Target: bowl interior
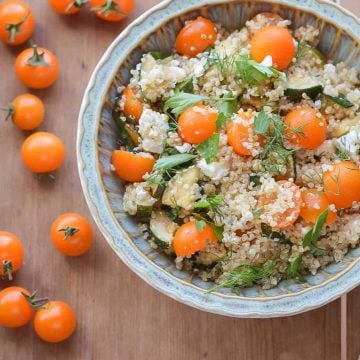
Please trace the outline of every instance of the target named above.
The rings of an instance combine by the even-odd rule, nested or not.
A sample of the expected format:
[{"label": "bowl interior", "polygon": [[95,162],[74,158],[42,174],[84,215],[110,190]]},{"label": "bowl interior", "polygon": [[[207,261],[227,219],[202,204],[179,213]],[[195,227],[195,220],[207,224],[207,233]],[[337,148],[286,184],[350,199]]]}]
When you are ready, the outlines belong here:
[{"label": "bowl interior", "polygon": [[[98,130],[98,150],[99,170],[110,208],[135,250],[142,253],[152,264],[175,277],[181,282],[190,283],[199,289],[207,289],[212,287],[214,283],[201,281],[197,276],[192,276],[187,272],[177,270],[172,259],[151,248],[139,230],[137,221],[126,214],[123,209],[122,198],[124,190],[124,185],[120,179],[111,172],[110,167],[111,152],[118,146],[117,131],[112,118],[112,111],[115,106],[118,87],[128,84],[130,77],[130,72],[140,60],[143,53],[159,50],[166,54],[171,52],[176,36],[184,21],[200,15],[207,17],[220,24],[228,30],[238,29],[244,25],[246,21],[258,13],[265,11],[276,12],[284,18],[292,21],[291,29],[308,24],[313,24],[320,29],[319,42],[319,49],[336,63],[343,61],[350,66],[360,69],[360,52],[358,42],[344,31],[332,23],[322,19],[312,12],[305,12],[284,4],[267,3],[260,1],[234,1],[230,3],[209,5],[197,10],[193,10],[183,14],[182,16],[170,19],[154,32],[144,38],[139,33],[139,42],[120,66],[108,90],[101,112],[101,118]],[[352,249],[342,262],[331,264],[314,276],[308,275],[306,283],[300,284],[291,280],[282,281],[277,288],[269,290],[262,290],[257,286],[244,289],[239,296],[247,298],[270,298],[297,293],[329,281],[351,268],[360,256],[360,249]],[[225,297],[235,296],[228,289],[218,290]]]}]

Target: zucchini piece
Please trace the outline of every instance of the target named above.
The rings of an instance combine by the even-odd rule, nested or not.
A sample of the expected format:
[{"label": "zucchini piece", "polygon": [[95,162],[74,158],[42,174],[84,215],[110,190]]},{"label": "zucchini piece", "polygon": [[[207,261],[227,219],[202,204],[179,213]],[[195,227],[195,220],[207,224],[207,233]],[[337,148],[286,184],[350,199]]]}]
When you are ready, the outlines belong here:
[{"label": "zucchini piece", "polygon": [[339,94],[339,95],[335,97],[325,94],[323,94],[323,98],[325,101],[329,100],[329,101],[339,105],[344,108],[350,108],[355,105],[350,101],[347,98],[344,94],[340,93]]},{"label": "zucchini piece", "polygon": [[358,116],[352,119],[345,119],[334,125],[333,129],[332,130],[329,134],[331,138],[338,138],[348,133],[352,127],[356,126],[360,121],[360,117]]},{"label": "zucchini piece", "polygon": [[200,177],[200,170],[196,167],[192,166],[180,172],[173,177],[168,184],[164,192],[162,199],[162,204],[167,205],[173,208],[179,206],[187,210],[192,209],[197,198],[197,194],[199,191],[199,186],[197,183]]},{"label": "zucchini piece", "polygon": [[137,205],[137,208],[135,216],[140,220],[143,221],[149,220],[151,216],[153,208],[153,206],[149,206]]},{"label": "zucchini piece", "polygon": [[150,187],[152,196],[157,199],[160,199],[162,196],[164,192],[165,188],[165,186],[161,184],[152,184]]},{"label": "zucchini piece", "polygon": [[172,248],[173,238],[174,238],[174,234],[178,227],[178,225],[169,218],[163,211],[159,210],[160,211],[154,211],[151,217],[150,222],[150,226],[151,238],[158,247],[165,250],[168,250]]},{"label": "zucchini piece", "polygon": [[323,90],[323,87],[320,82],[316,79],[308,75],[301,76],[299,75],[289,75],[287,82],[287,87],[285,91],[285,94],[288,99],[292,101],[297,101],[301,100],[304,93],[312,99],[314,100]]},{"label": "zucchini piece", "polygon": [[324,55],[317,49],[302,41],[298,45],[298,49],[296,57],[297,58],[297,62],[307,62],[311,60],[315,60],[316,64],[323,66],[326,62],[326,59]]},{"label": "zucchini piece", "polygon": [[126,150],[130,151],[132,150],[138,145],[137,140],[137,135],[135,131],[124,121],[123,121],[119,112],[117,111],[113,111],[113,118],[117,126],[118,130],[118,134],[122,145],[125,146]]},{"label": "zucchini piece", "polygon": [[291,178],[295,180],[296,178],[296,169],[295,160],[293,155],[292,155],[288,157],[286,163],[286,169],[285,173],[279,175],[275,177],[277,181],[282,180],[287,180]]}]

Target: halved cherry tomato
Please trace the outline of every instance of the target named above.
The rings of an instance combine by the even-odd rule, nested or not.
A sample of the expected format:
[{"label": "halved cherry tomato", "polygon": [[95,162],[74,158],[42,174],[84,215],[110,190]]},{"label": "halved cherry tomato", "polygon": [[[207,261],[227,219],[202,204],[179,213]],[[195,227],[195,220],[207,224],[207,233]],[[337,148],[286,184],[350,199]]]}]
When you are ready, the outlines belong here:
[{"label": "halved cherry tomato", "polygon": [[49,173],[59,168],[62,164],[65,158],[65,148],[63,143],[56,135],[45,132],[38,132],[29,136],[24,142],[22,146],[21,153],[23,162],[27,169],[35,173]]},{"label": "halved cherry tomato", "polygon": [[133,89],[128,86],[124,90],[123,94],[124,108],[124,114],[132,118],[137,121],[139,120],[142,114],[143,110],[143,104],[141,100],[137,97],[133,90]]},{"label": "halved cherry tomato", "polygon": [[84,5],[89,1],[86,0],[48,0],[49,5],[51,6],[54,11],[60,14],[67,15],[71,15],[79,12]]},{"label": "halved cherry tomato", "polygon": [[125,180],[129,182],[139,182],[143,181],[144,174],[151,172],[155,163],[155,159],[147,157],[145,157],[140,154],[135,154],[127,151],[121,150],[114,150],[112,157],[112,163],[118,176]]},{"label": "halved cherry tomato", "polygon": [[[255,114],[250,110],[245,112],[241,110],[238,114],[236,119],[228,122],[227,129],[228,143],[233,149],[235,153],[239,155],[247,156],[252,155],[251,148],[257,147],[263,143],[263,138],[255,134],[253,130],[253,124],[251,121]],[[255,144],[258,143],[258,145]]]},{"label": "halved cherry tomato", "polygon": [[177,256],[189,256],[202,249],[205,247],[207,242],[218,242],[217,236],[209,224],[205,224],[205,225],[202,231],[199,231],[196,226],[196,221],[191,221],[184,224],[176,231],[174,238],[174,251]]},{"label": "halved cherry tomato", "polygon": [[86,219],[80,215],[75,213],[65,213],[67,214],[60,215],[53,223],[51,227],[51,238],[54,245],[59,251],[69,256],[78,256],[83,254],[88,251],[91,247],[93,239],[93,234],[92,227]]},{"label": "halved cherry tomato", "polygon": [[189,21],[186,24],[180,31],[176,39],[175,47],[178,53],[185,56],[194,57],[205,50],[210,46],[214,44],[217,38],[217,30],[215,24],[210,20],[202,17],[198,17],[197,19]]},{"label": "halved cherry tomato", "polygon": [[350,161],[343,161],[332,165],[333,169],[324,172],[323,176],[324,188],[326,194],[329,199],[330,203],[334,204],[338,208],[351,208],[354,201],[360,201],[360,168],[354,163]]},{"label": "halved cherry tomato", "polygon": [[209,106],[203,105],[196,105],[184,111],[180,116],[178,120],[179,129],[178,130],[179,136],[186,142],[193,144],[198,144],[204,141],[216,132],[216,123],[218,116],[218,112],[214,109]]},{"label": "halved cherry tomato", "polygon": [[76,318],[74,312],[68,304],[60,301],[50,301],[36,312],[34,319],[34,329],[39,337],[46,342],[55,343],[61,342],[69,338],[75,330],[76,326]]},{"label": "halved cherry tomato", "polygon": [[[277,192],[261,195],[258,201],[258,207],[263,209],[263,212],[260,216],[261,221],[274,228],[286,228],[292,225],[299,217],[301,209],[301,195],[300,188],[292,182],[282,180],[277,182],[279,188]],[[291,195],[287,201],[279,202],[279,196],[290,191]],[[275,206],[278,210],[274,210]]]},{"label": "halved cherry tomato", "polygon": [[126,17],[133,11],[135,4],[135,0],[90,0],[91,10],[94,11],[96,16],[103,20],[111,22],[121,21]]},{"label": "halved cherry tomato", "polygon": [[296,49],[293,39],[288,29],[281,27],[272,25],[264,28],[257,32],[251,39],[251,48],[250,52],[251,58],[260,63],[264,60],[266,56],[272,56],[273,67],[279,70],[283,70],[288,67],[295,55]]},{"label": "halved cherry tomato", "polygon": [[19,287],[9,287],[0,291],[0,325],[5,327],[14,328],[21,327],[29,323],[34,313],[34,310],[30,303],[23,294],[31,298],[30,293],[26,289]]},{"label": "halved cherry tomato", "polygon": [[5,43],[9,45],[19,45],[24,43],[30,39],[33,33],[35,26],[35,18],[33,12],[27,3],[20,0],[6,0],[0,3],[0,39]]},{"label": "halved cherry tomato", "polygon": [[4,231],[0,231],[0,273],[1,277],[7,277],[10,281],[12,278],[12,274],[19,270],[23,263],[24,253],[22,242],[14,234]]},{"label": "halved cherry tomato", "polygon": [[39,127],[42,123],[44,119],[45,113],[45,108],[43,103],[41,99],[34,95],[30,94],[23,94],[16,97],[9,106],[8,118],[11,117],[15,125],[22,130],[33,130]]},{"label": "halved cherry tomato", "polygon": [[18,55],[15,62],[15,68],[16,74],[20,81],[27,87],[37,89],[42,89],[50,86],[57,80],[59,73],[59,65],[56,56],[49,50],[42,48],[38,48],[34,44],[33,47],[25,50]]},{"label": "halved cherry tomato", "polygon": [[[301,191],[302,204],[301,207],[300,215],[305,221],[310,222],[315,224],[320,214],[329,208],[329,200],[325,194],[325,193],[320,192],[313,190],[305,189]],[[326,224],[332,224],[336,219],[336,213],[330,211],[327,217]]]},{"label": "halved cherry tomato", "polygon": [[318,147],[326,140],[327,124],[326,120],[319,111],[308,107],[296,109],[287,114],[284,121],[286,127],[285,130],[285,136],[289,142],[302,148],[309,149],[314,149]]}]

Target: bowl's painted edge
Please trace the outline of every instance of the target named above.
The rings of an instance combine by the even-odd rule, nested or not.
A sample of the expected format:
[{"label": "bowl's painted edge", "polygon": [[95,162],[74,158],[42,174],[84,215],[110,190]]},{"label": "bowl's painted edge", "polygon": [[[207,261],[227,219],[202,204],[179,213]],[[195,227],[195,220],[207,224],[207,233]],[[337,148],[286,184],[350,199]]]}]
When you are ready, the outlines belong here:
[{"label": "bowl's painted edge", "polygon": [[[164,0],[138,18],[117,37],[105,53],[95,68],[85,92],[80,111],[77,138],[77,150],[78,168],[81,182],[85,197],[93,217],[108,243],[122,260],[130,268],[149,284],[161,292],[175,299],[193,307],[219,314],[238,317],[272,317],[292,315],[319,307],[339,297],[344,293],[356,287],[360,282],[359,272],[360,268],[359,262],[341,272],[331,280],[298,293],[277,296],[276,299],[268,298],[253,298],[230,296],[220,296],[216,294],[208,294],[204,291],[189,284],[182,283],[179,280],[153,264],[140,252],[130,253],[117,246],[113,239],[116,235],[122,242],[129,240],[127,235],[121,228],[111,212],[101,180],[96,146],[97,140],[98,119],[103,102],[97,97],[97,104],[91,104],[90,97],[100,75],[106,76],[106,81],[101,77],[102,99],[106,94],[107,88],[117,69],[103,71],[114,50],[127,36],[134,28],[142,25],[153,14],[181,1],[177,0]],[[316,3],[337,8],[346,16],[351,16],[352,20],[359,24],[359,20],[348,11],[339,6],[326,0],[315,0]],[[228,2],[224,0],[213,0],[207,1],[201,0],[195,5],[183,5],[179,13],[207,4]],[[89,123],[94,127],[84,126],[86,111],[91,105],[95,106],[95,110],[92,114],[95,118],[96,123]],[[271,3],[280,3],[301,8],[299,0],[266,0]],[[90,155],[92,165],[96,171],[87,176],[85,171],[86,163],[83,158]],[[147,34],[151,32],[157,27],[153,25],[146,29]],[[311,7],[303,10],[311,11]]]}]

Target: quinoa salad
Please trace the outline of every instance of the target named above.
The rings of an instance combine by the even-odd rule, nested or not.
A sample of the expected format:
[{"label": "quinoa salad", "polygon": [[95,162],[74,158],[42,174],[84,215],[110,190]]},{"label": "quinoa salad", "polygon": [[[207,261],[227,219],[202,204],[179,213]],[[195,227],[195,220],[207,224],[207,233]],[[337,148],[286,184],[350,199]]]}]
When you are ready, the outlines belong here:
[{"label": "quinoa salad", "polygon": [[291,278],[304,283],[306,274],[315,274],[329,263],[342,261],[349,249],[358,246],[360,235],[360,92],[358,71],[341,63],[335,64],[318,50],[319,29],[311,25],[293,29],[290,21],[272,13],[260,13],[236,31],[231,32],[208,19],[200,17],[185,23],[176,38],[172,52],[167,54],[157,51],[144,54],[139,64],[132,70],[130,84],[119,89],[118,105],[113,115],[118,130],[120,147],[112,153],[112,170],[126,182],[123,203],[124,211],[138,219],[145,237],[153,247],[173,258],[176,267],[215,283],[212,289],[229,288],[235,291],[256,284],[266,289],[276,286],[280,280]]}]

